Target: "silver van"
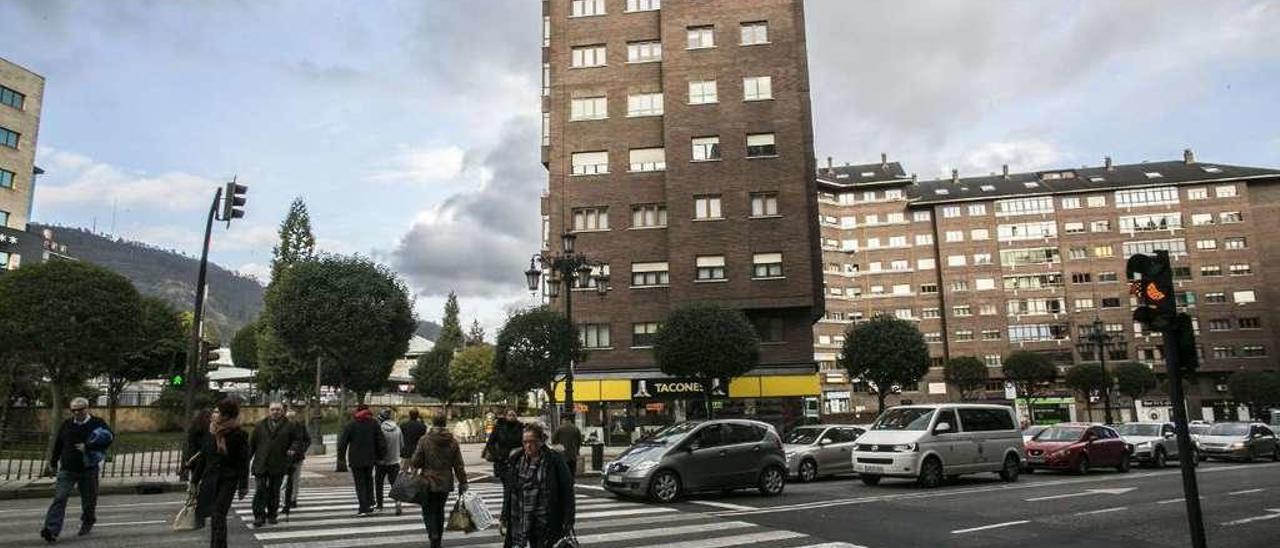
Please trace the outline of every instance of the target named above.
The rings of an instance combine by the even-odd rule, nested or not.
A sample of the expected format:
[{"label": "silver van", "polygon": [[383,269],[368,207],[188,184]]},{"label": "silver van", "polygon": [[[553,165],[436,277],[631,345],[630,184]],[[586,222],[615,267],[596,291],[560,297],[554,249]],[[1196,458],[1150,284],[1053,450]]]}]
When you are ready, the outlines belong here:
[{"label": "silver van", "polygon": [[920,486],[930,488],[940,485],[945,478],[974,473],[995,472],[1006,482],[1017,481],[1022,464],[1024,449],[1023,438],[1017,427],[1013,411],[1009,406],[973,404],[938,404],[894,407],[884,412],[864,435],[858,438],[852,457],[853,469],[866,485],[877,485],[883,477],[915,478]]}]

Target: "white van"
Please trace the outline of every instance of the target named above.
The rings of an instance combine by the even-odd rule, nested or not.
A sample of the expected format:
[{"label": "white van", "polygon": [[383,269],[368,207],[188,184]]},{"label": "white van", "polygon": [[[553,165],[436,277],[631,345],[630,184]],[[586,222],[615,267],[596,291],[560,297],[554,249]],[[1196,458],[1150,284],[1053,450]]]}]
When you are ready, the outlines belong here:
[{"label": "white van", "polygon": [[997,405],[967,404],[936,404],[894,407],[884,412],[865,434],[858,438],[852,455],[853,469],[866,485],[877,485],[882,477],[915,478],[920,486],[930,488],[940,485],[944,478],[973,473],[995,472],[1006,482],[1017,481],[1024,454],[1023,438],[1017,427],[1012,407]]}]

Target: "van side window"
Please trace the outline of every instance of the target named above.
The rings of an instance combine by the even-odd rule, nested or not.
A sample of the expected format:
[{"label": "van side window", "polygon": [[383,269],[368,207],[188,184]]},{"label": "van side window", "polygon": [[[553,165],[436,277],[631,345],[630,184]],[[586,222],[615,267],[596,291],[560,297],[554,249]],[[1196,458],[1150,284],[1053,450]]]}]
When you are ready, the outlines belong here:
[{"label": "van side window", "polygon": [[1012,419],[1007,412],[999,410],[976,408],[959,408],[959,414],[964,427],[964,431],[971,432],[1009,430],[1014,430]]},{"label": "van side window", "polygon": [[949,408],[939,413],[935,423],[935,428],[942,423],[949,423],[951,426],[951,432],[957,432],[961,431],[960,424],[957,422],[955,412]]}]

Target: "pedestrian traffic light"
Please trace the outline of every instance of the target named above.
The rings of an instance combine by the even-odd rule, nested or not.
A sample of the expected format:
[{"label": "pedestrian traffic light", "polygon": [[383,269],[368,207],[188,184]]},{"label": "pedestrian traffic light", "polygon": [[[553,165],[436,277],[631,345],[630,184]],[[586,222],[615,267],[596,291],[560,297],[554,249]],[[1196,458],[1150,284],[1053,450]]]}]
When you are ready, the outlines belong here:
[{"label": "pedestrian traffic light", "polygon": [[170,377],[170,384],[175,387],[180,387],[184,385],[185,379],[182,374],[175,374]]},{"label": "pedestrian traffic light", "polygon": [[1161,332],[1169,332],[1174,329],[1177,318],[1177,313],[1171,268],[1167,250],[1157,250],[1155,256],[1140,254],[1133,255],[1128,259],[1126,273],[1131,283],[1130,292],[1136,296],[1139,304],[1133,314],[1134,321],[1141,323],[1149,329]]},{"label": "pedestrian traffic light", "polygon": [[240,208],[244,206],[246,202],[245,194],[247,193],[247,186],[238,184],[235,180],[227,183],[225,188],[222,217],[229,224],[231,220],[244,217],[244,211]]}]

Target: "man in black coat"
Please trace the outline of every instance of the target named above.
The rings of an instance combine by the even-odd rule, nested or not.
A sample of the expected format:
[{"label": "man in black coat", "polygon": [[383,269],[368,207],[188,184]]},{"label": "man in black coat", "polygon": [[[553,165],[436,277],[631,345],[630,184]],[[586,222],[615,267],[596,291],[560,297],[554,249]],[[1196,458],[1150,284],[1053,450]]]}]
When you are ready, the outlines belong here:
[{"label": "man in black coat", "polygon": [[546,446],[547,434],[540,424],[534,423],[525,427],[522,436],[522,450],[515,453],[508,468],[507,488],[511,493],[509,511],[501,517],[507,531],[507,544],[514,548],[550,548],[573,529],[576,512],[574,480],[563,454]]},{"label": "man in black coat", "polygon": [[285,417],[283,406],[280,402],[274,402],[269,405],[268,416],[257,423],[250,437],[250,449],[252,457],[252,472],[255,478],[255,492],[252,505],[254,517],[254,527],[262,527],[265,522],[276,524],[279,505],[279,497],[284,478],[289,472],[295,457],[299,450],[300,438],[294,423]]},{"label": "man in black coat", "polygon": [[348,423],[339,437],[337,458],[347,463],[353,475],[358,502],[357,517],[372,516],[374,503],[373,482],[373,470],[375,465],[384,458],[386,451],[386,442],[379,425],[366,405],[360,404],[353,416],[354,420]]},{"label": "man in black coat", "polygon": [[[400,458],[404,460],[411,459],[422,436],[426,434],[427,428],[425,424],[420,417],[420,412],[415,408],[409,409],[409,419],[400,425],[403,441],[400,452]],[[402,463],[402,469],[408,469],[407,463]]]},{"label": "man in black coat", "polygon": [[54,499],[45,517],[44,525],[40,532],[43,539],[50,543],[55,542],[62,529],[67,501],[73,488],[78,488],[81,500],[81,525],[78,533],[81,537],[89,533],[96,520],[96,506],[98,491],[99,467],[113,436],[109,427],[102,419],[90,415],[88,411],[88,400],[78,396],[69,403],[72,416],[64,421],[57,432],[49,466],[50,473],[56,471],[56,483]]}]

